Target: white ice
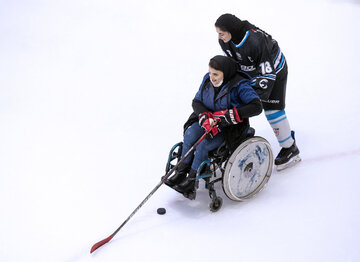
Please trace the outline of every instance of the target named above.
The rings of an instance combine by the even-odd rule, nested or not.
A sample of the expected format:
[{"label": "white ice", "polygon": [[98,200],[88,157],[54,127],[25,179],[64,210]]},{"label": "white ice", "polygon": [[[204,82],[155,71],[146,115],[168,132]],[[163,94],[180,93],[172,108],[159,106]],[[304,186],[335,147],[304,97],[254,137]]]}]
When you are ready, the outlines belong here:
[{"label": "white ice", "polygon": [[[360,1],[316,0],[312,1],[258,0],[253,1],[225,0],[174,1],[56,0],[2,0],[0,7],[0,261],[72,261],[287,261],[360,261],[360,177],[359,106],[360,88],[358,79],[360,64]],[[248,20],[273,35],[286,55],[289,67],[286,112],[297,139],[303,161],[293,168],[280,172],[274,172],[265,190],[249,201],[240,203],[229,200],[219,188],[224,203],[220,212],[212,213],[208,210],[209,199],[202,183],[196,200],[190,201],[163,185],[110,242],[92,254],[88,253],[94,243],[109,236],[128,216],[157,184],[164,172],[169,150],[177,142],[182,141],[182,126],[191,111],[191,102],[207,69],[208,59],[222,52],[218,44],[214,24],[216,18],[227,11]],[[276,155],[280,149],[270,127],[263,114],[251,120],[257,134],[269,140]],[[157,207],[165,207],[168,211],[163,217],[156,214]]]}]

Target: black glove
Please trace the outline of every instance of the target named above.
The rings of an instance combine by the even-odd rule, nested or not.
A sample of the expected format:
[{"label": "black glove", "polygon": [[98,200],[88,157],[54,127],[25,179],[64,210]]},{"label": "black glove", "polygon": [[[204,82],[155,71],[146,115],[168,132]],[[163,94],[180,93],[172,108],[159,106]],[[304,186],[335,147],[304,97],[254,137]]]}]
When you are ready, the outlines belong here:
[{"label": "black glove", "polygon": [[233,109],[230,109],[218,111],[213,113],[213,118],[214,116],[215,121],[217,121],[220,127],[224,127],[237,124],[241,122],[243,122],[240,117],[236,108],[235,106]]}]

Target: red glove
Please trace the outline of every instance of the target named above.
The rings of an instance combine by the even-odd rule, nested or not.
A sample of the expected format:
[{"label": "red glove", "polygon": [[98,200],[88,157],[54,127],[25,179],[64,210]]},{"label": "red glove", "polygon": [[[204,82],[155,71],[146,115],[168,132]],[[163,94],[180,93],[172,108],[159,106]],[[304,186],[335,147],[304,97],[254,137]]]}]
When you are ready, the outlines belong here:
[{"label": "red glove", "polygon": [[213,113],[213,118],[218,122],[221,127],[226,127],[226,126],[238,124],[238,123],[243,122],[240,118],[240,117],[236,108],[235,106],[233,109],[224,110],[218,111]]},{"label": "red glove", "polygon": [[199,115],[199,124],[204,130],[208,135],[211,139],[219,133],[219,128],[218,130],[217,124],[214,119],[212,113],[208,112],[206,112]]}]

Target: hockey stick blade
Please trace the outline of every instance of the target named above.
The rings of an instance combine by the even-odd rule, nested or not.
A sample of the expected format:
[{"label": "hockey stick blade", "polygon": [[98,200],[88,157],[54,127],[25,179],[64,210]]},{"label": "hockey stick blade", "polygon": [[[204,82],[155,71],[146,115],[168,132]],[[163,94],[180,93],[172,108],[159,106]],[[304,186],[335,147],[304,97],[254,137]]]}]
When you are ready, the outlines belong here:
[{"label": "hockey stick blade", "polygon": [[91,249],[90,253],[92,253],[97,249],[107,243],[112,239],[114,235],[113,234],[111,235],[105,239],[102,240],[93,245]]}]

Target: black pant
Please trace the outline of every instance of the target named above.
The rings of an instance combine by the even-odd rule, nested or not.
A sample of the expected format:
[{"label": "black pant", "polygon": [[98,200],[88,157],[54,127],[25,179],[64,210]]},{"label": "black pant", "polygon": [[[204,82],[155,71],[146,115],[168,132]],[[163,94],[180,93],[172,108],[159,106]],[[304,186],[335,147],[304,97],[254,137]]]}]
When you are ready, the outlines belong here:
[{"label": "black pant", "polygon": [[285,108],[285,104],[286,88],[288,71],[287,64],[285,64],[283,69],[277,74],[276,80],[272,89],[272,91],[268,99],[269,100],[261,100],[263,105],[264,110],[282,110]]}]

